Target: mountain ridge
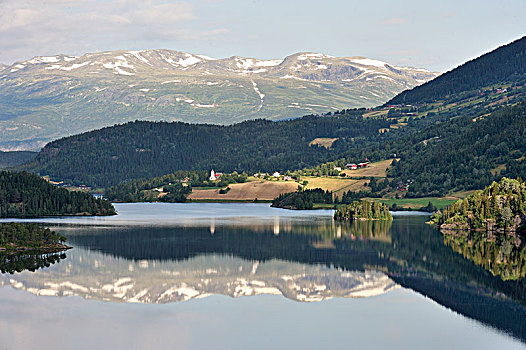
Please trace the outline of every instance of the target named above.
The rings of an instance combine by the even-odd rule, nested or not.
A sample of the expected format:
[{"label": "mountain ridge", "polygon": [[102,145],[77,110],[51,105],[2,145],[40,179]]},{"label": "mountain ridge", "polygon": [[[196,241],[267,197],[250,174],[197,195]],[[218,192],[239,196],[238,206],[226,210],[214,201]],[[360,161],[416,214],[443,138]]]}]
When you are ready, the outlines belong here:
[{"label": "mountain ridge", "polygon": [[299,117],[309,113],[318,114],[354,107],[372,107],[383,103],[400,91],[422,83],[438,75],[421,68],[400,67],[361,56],[339,57],[307,52],[297,53],[278,60],[263,60],[238,56],[219,59],[174,50],[159,49],[138,51],[128,50],[110,51],[74,56],[65,55],[39,56],[12,65],[0,71],[0,150],[23,150],[42,146],[52,139],[135,120],[160,120],[196,123],[230,124],[246,120],[262,118],[275,120]]}]

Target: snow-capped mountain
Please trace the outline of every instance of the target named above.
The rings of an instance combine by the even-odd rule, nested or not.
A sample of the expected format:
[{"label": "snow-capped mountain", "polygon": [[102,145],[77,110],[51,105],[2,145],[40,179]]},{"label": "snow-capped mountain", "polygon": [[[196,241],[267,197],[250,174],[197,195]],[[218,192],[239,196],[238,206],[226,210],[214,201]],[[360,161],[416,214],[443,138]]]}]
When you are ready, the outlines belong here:
[{"label": "snow-capped mountain", "polygon": [[157,303],[168,303],[200,298],[218,294],[233,297],[250,296],[262,294],[280,295],[299,302],[314,302],[337,297],[361,298],[382,294],[400,287],[383,273],[376,271],[344,271],[319,265],[310,265],[274,260],[264,262],[250,261],[235,257],[219,255],[201,255],[185,261],[134,261],[113,257],[96,252],[82,249],[76,249],[67,254],[69,258],[50,268],[33,272],[28,271],[12,275],[0,275],[0,286],[10,286],[38,295],[61,297],[75,295],[85,298],[116,302]]},{"label": "snow-capped mountain", "polygon": [[42,143],[55,138],[92,129],[138,119],[155,120],[173,120],[227,124],[255,118],[283,119],[356,107],[371,107],[383,103],[398,93],[434,78],[437,74],[418,68],[399,67],[380,61],[362,57],[335,57],[314,53],[298,53],[279,60],[265,60],[235,56],[221,59],[177,51],[160,49],[152,50],[90,53],[79,57],[66,55],[33,58],[7,67],[0,66],[0,149],[8,149],[11,141],[25,141],[29,144]]}]

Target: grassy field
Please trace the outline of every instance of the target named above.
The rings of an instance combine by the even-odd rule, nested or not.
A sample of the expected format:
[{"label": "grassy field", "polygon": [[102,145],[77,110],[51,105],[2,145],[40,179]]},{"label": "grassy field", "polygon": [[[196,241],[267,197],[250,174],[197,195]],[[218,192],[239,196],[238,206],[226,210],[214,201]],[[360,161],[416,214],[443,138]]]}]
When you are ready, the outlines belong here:
[{"label": "grassy field", "polygon": [[331,148],[333,143],[337,140],[339,139],[337,138],[317,138],[315,139],[309,143],[309,146],[316,145],[322,146],[326,148]]},{"label": "grassy field", "polygon": [[392,164],[393,159],[390,159],[382,161],[368,164],[368,167],[354,170],[344,170],[344,173],[349,176],[356,177],[366,176],[369,177],[386,177],[386,172],[387,168]]},{"label": "grassy field", "polygon": [[264,182],[259,181],[255,182],[251,182],[229,185],[230,189],[226,194],[219,194],[219,189],[213,189],[193,190],[188,199],[192,200],[229,201],[252,201],[256,199],[266,201],[272,200],[280,195],[280,194],[297,191],[298,187],[298,183],[290,181],[291,182],[282,182],[268,181]]},{"label": "grassy field", "polygon": [[396,203],[397,206],[403,208],[417,209],[426,206],[430,202],[439,209],[442,209],[446,206],[453,203],[458,199],[450,198],[423,197],[425,198],[405,198],[399,199],[391,198],[393,199],[375,198],[369,200],[378,201],[384,203],[390,207],[392,204]]},{"label": "grassy field", "polygon": [[379,117],[383,117],[388,115],[389,109],[382,109],[384,110],[373,111],[366,113],[363,114],[363,117],[366,118]]},{"label": "grassy field", "polygon": [[320,188],[326,190],[332,191],[335,195],[340,196],[345,192],[350,190],[355,191],[366,189],[363,184],[369,181],[365,180],[361,180],[351,179],[332,177],[302,177],[302,181],[304,180],[308,182],[306,189],[313,189]]}]

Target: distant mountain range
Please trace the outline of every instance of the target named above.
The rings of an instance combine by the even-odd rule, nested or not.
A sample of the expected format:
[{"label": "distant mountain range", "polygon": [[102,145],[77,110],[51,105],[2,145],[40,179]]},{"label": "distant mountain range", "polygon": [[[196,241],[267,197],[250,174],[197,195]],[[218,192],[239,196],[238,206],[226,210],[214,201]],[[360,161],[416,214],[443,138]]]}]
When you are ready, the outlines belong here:
[{"label": "distant mountain range", "polygon": [[[523,38],[459,67],[436,79],[401,95],[409,96],[424,91],[420,98],[413,96],[410,105],[394,104],[400,100],[397,96],[390,104],[370,110],[348,109],[331,115],[307,116],[277,123],[269,121],[251,121],[228,126],[175,123],[155,123],[144,121],[110,127],[54,141],[48,144],[35,159],[19,168],[77,185],[84,184],[96,187],[105,187],[135,179],[158,176],[181,170],[207,171],[220,168],[223,172],[281,171],[301,169],[340,159],[355,162],[366,158],[373,162],[395,156],[400,159],[389,170],[389,177],[393,179],[393,184],[410,184],[407,196],[417,197],[446,195],[451,192],[482,188],[500,177],[526,177],[525,151],[526,67],[524,56]],[[337,139],[329,149],[314,146],[310,143],[317,138]],[[484,78],[487,71],[491,79]],[[437,97],[431,100],[434,90]]]},{"label": "distant mountain range", "polygon": [[8,66],[0,66],[0,150],[16,150],[37,149],[53,139],[132,120],[161,120],[200,123],[228,124],[256,118],[284,119],[357,107],[372,107],[382,104],[400,92],[425,82],[439,75],[420,68],[400,67],[364,57],[336,57],[315,53],[298,53],[279,60],[264,60],[234,56],[229,58],[219,59],[183,52],[159,49],[138,51],[117,51],[86,54],[80,57],[64,55],[35,58]]}]

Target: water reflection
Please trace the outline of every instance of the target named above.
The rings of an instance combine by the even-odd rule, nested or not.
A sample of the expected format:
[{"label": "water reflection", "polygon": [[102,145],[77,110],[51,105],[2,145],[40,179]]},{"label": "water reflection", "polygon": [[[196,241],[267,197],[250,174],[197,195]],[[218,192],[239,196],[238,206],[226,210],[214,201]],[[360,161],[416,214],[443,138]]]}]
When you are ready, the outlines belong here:
[{"label": "water reflection", "polygon": [[17,272],[28,271],[34,272],[39,269],[49,267],[53,264],[57,263],[66,258],[66,253],[53,253],[39,254],[17,253],[0,253],[0,271],[4,274],[13,274]]},{"label": "water reflection", "polygon": [[117,302],[165,303],[203,297],[212,294],[222,294],[234,297],[261,294],[279,294],[296,301],[316,301],[336,297],[363,297],[381,294],[401,286],[414,290],[457,312],[510,333],[526,341],[526,288],[524,279],[505,280],[474,264],[444,244],[444,239],[437,230],[425,224],[427,217],[396,217],[393,222],[370,222],[336,223],[329,216],[297,217],[276,216],[273,212],[264,219],[242,218],[186,218],[177,225],[121,225],[85,226],[64,225],[54,228],[68,236],[70,244],[75,247],[64,261],[38,273],[22,273],[2,278],[3,282],[39,294],[63,296],[72,294],[84,297]]},{"label": "water reflection", "polygon": [[235,297],[269,294],[282,295],[295,301],[308,302],[319,301],[336,297],[366,297],[384,293],[398,287],[393,281],[383,273],[374,271],[348,272],[319,265],[311,265],[287,262],[278,260],[258,261],[251,261],[229,256],[213,254],[197,256],[186,260],[177,261],[169,260],[127,260],[84,249],[75,249],[63,264],[35,275],[27,273],[4,277],[3,282],[38,295],[68,296],[77,295],[85,298],[116,302],[167,303],[205,297],[214,294],[219,294]]},{"label": "water reflection", "polygon": [[470,232],[466,231],[455,231],[453,232],[445,232],[444,237],[444,243],[466,258],[483,267],[494,275],[499,276],[504,280],[519,280],[526,278],[526,246],[518,235],[508,233],[508,234],[497,237],[489,235],[485,232],[475,231]]}]

